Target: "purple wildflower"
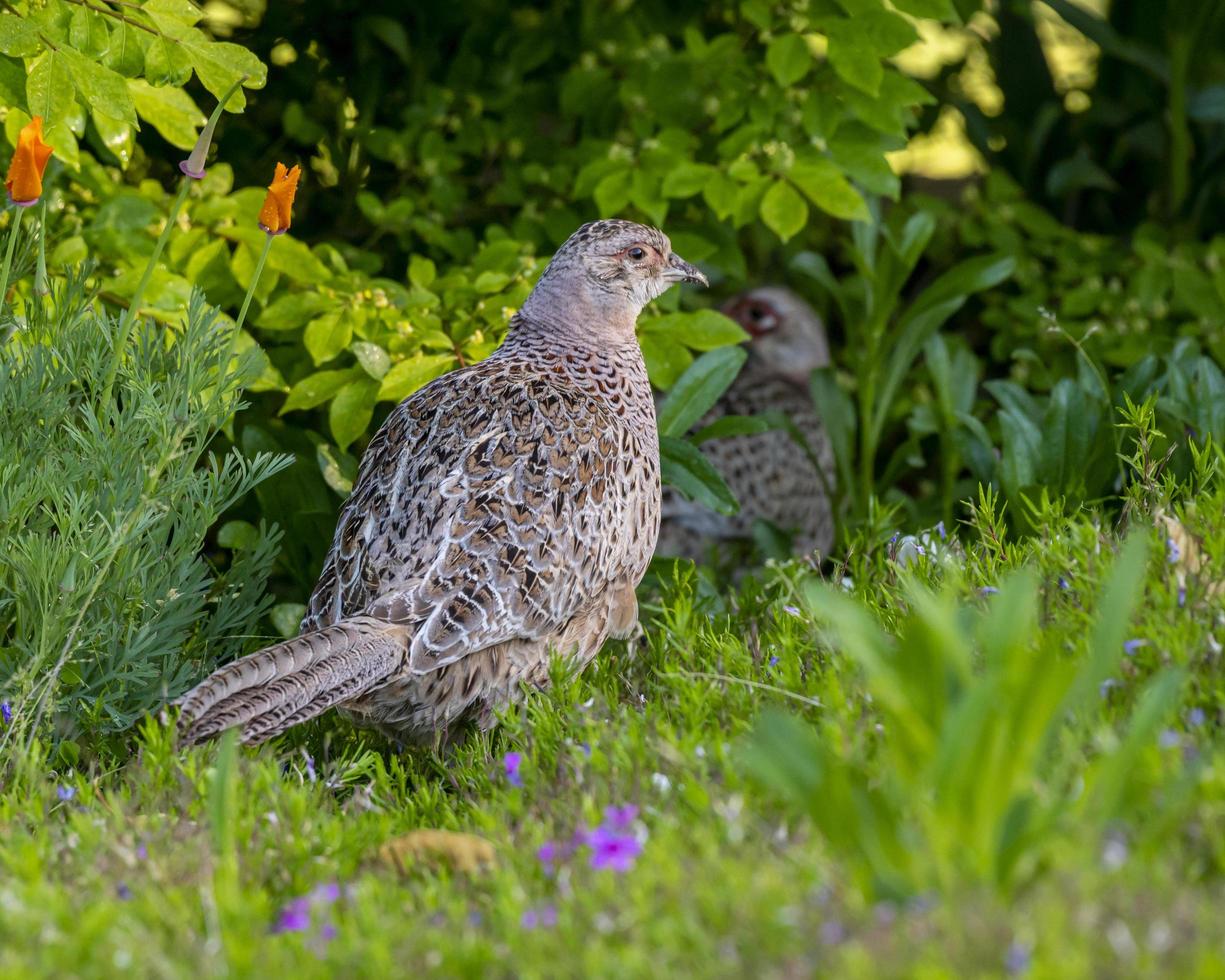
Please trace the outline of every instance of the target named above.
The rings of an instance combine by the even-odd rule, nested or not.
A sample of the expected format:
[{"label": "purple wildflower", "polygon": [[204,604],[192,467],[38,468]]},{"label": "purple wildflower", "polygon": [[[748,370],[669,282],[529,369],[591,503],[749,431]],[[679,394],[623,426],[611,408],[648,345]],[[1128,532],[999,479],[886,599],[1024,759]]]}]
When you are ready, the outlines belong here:
[{"label": "purple wildflower", "polygon": [[127,884],[123,882],[119,882],[116,887],[116,894],[119,899],[126,902],[132,898],[132,894],[131,890]]},{"label": "purple wildflower", "polygon": [[1119,686],[1119,681],[1113,678],[1107,678],[1101,682],[1099,689],[1099,693],[1102,698],[1107,698],[1111,689]]},{"label": "purple wildflower", "polygon": [[1171,729],[1165,729],[1160,733],[1158,741],[1161,748],[1166,749],[1177,748],[1181,743],[1181,739],[1178,733]]},{"label": "purple wildflower", "polygon": [[59,800],[65,802],[71,801],[75,797],[76,793],[75,787],[65,785],[61,785],[57,787],[56,793]]},{"label": "purple wildflower", "polygon": [[1184,608],[1186,601],[1186,586],[1180,586],[1177,595],[1177,603],[1180,608]]},{"label": "purple wildflower", "polygon": [[6,701],[0,702],[0,716],[6,726],[11,725],[12,719],[12,710],[10,702]]},{"label": "purple wildflower", "polygon": [[1070,585],[1068,581],[1064,576],[1060,576],[1058,580],[1058,585],[1060,589],[1066,591],[1070,589]]},{"label": "purple wildflower", "polygon": [[599,870],[611,870],[621,873],[629,872],[642,850],[642,844],[633,836],[612,832],[602,827],[588,834],[588,843],[592,850],[590,862],[592,868]]},{"label": "purple wildflower", "polygon": [[769,658],[769,665],[772,667],[777,666],[779,662],[779,657],[775,655]]},{"label": "purple wildflower", "polygon": [[306,774],[309,781],[313,783],[317,781],[317,774],[313,758],[309,753],[305,753],[305,758]]},{"label": "purple wildflower", "polygon": [[801,616],[801,612],[796,606],[790,605],[784,605],[783,610],[790,615],[797,618]]},{"label": "purple wildflower", "polygon": [[520,788],[524,785],[520,769],[523,759],[522,754],[518,752],[508,752],[504,757],[503,763],[506,776],[511,785]]},{"label": "purple wildflower", "polygon": [[557,922],[557,912],[556,907],[550,904],[537,909],[526,909],[521,918],[521,927],[526,930],[532,930],[538,928],[553,928]]},{"label": "purple wildflower", "polygon": [[1167,559],[1168,563],[1173,564],[1178,562],[1181,556],[1181,552],[1178,543],[1171,537],[1166,541],[1167,551]]},{"label": "purple wildflower", "polygon": [[330,941],[336,937],[337,933],[337,928],[333,923],[327,922],[320,927],[319,934],[320,939],[325,942]]},{"label": "purple wildflower", "polygon": [[631,826],[638,814],[638,806],[631,804],[621,806],[610,806],[605,809],[605,828],[614,832],[625,831]]},{"label": "purple wildflower", "polygon": [[317,886],[310,895],[312,901],[317,902],[333,903],[339,899],[341,893],[340,886],[334,882]]},{"label": "purple wildflower", "polygon": [[306,896],[292,901],[282,909],[277,921],[272,930],[274,934],[305,931],[310,926],[310,900]]},{"label": "purple wildflower", "polygon": [[1031,963],[1031,951],[1028,946],[1014,939],[1010,944],[1005,954],[1004,965],[1008,974],[1014,976],[1022,974],[1029,970]]},{"label": "purple wildflower", "polygon": [[143,842],[137,845],[135,852],[137,858],[142,861],[148,859],[148,852],[147,847]]},{"label": "purple wildflower", "polygon": [[1147,639],[1139,638],[1126,641],[1123,646],[1124,651],[1127,656],[1134,656],[1138,649],[1148,644]]},{"label": "purple wildflower", "polygon": [[941,521],[936,525],[936,529],[940,536],[941,540],[945,540],[947,537],[945,526],[943,521]]},{"label": "purple wildflower", "polygon": [[984,586],[979,589],[979,595],[984,596],[998,594],[998,588],[990,586]]},{"label": "purple wildflower", "polygon": [[1187,724],[1192,727],[1197,727],[1203,724],[1205,720],[1205,713],[1202,708],[1196,707],[1190,710],[1187,717]]}]

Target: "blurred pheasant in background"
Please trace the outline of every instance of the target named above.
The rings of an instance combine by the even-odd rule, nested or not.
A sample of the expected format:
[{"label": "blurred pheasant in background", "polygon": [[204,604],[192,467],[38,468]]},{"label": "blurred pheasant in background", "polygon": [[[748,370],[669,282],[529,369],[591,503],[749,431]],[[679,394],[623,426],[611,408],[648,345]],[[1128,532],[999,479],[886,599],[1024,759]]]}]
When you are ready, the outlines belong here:
[{"label": "blurred pheasant in background", "polygon": [[834,457],[825,429],[814,408],[808,385],[813,370],[831,363],[823,321],[805,301],[787,288],[768,286],[747,291],[727,301],[722,310],[749,332],[748,358],[738,378],[696,428],[701,428],[726,415],[754,415],[774,411],[788,416],[808,444],[811,456],[784,430],[705,441],[701,449],[724,478],[741,507],[736,516],[723,516],[686,499],[669,487],[664,488],[658,554],[699,560],[713,541],[751,540],[754,520],[763,519],[793,534],[793,547],[799,553],[827,552],[833,543],[834,525],[830,495],[835,479]]},{"label": "blurred pheasant in background", "polygon": [[660,499],[658,442],[653,398],[634,328],[644,305],[680,281],[707,284],[700,272],[671,252],[669,240],[655,229],[622,220],[587,223],[563,244],[517,315],[502,346],[489,359],[443,376],[409,397],[392,412],[364,453],[354,488],[340,515],[333,543],[298,636],[222,667],[182,699],[179,726],[183,743],[195,743],[237,726],[243,742],[254,745],[337,705],[355,720],[403,741],[429,741],[470,719],[487,728],[497,708],[518,697],[522,684],[545,686],[553,651],[587,664],[608,637],[631,635],[637,627],[636,590],[656,545]]}]

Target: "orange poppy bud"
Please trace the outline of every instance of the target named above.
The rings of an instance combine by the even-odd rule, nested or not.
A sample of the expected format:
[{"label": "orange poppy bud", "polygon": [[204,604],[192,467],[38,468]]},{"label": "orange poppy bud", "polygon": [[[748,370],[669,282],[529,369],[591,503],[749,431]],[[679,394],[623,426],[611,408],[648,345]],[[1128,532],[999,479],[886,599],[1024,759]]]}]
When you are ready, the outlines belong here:
[{"label": "orange poppy bud", "polygon": [[34,116],[30,122],[20,131],[16,148],[5,181],[10,201],[19,206],[30,206],[38,201],[42,193],[42,178],[54,148],[44,143],[42,135],[42,117]]},{"label": "orange poppy bud", "polygon": [[277,163],[274,177],[260,211],[259,218],[259,225],[267,234],[276,235],[284,234],[290,228],[292,206],[300,175],[300,167],[296,165],[291,169],[287,169],[284,164]]}]

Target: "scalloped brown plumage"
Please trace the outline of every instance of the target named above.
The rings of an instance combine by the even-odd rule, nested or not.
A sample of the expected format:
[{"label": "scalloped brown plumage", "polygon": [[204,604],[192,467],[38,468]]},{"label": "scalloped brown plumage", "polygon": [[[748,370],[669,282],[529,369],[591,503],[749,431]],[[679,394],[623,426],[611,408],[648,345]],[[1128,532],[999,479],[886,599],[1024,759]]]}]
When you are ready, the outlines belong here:
[{"label": "scalloped brown plumage", "polygon": [[668,239],[657,230],[622,220],[586,224],[561,246],[512,324],[507,339],[489,359],[440,377],[396,407],[368,446],[302,625],[303,634],[222,667],[182,699],[179,725],[183,742],[190,744],[240,726],[244,743],[255,744],[338,705],[355,720],[404,741],[431,740],[469,719],[490,726],[496,708],[516,698],[524,684],[544,686],[552,650],[586,664],[609,636],[629,635],[637,625],[635,587],[645,572],[658,534],[660,485],[654,404],[634,329],[641,308],[676,282],[703,282],[701,273],[672,253]]}]

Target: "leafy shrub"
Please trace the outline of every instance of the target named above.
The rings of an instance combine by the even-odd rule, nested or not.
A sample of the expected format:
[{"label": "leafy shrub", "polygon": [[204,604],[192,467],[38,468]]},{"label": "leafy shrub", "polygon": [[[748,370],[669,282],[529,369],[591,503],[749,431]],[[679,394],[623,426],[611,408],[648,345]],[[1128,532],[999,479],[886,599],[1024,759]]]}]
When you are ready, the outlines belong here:
[{"label": "leafy shrub", "polygon": [[0,558],[0,691],[12,704],[13,724],[0,731],[3,744],[42,731],[41,721],[52,720],[72,759],[75,740],[93,748],[187,688],[202,671],[249,648],[257,623],[272,601],[263,592],[281,533],[272,528],[255,528],[226,569],[217,568],[201,553],[207,533],[223,512],[289,461],[270,454],[216,456],[208,446],[240,407],[242,368],[232,359],[232,329],[195,294],[178,329],[169,338],[160,327],[139,319],[128,350],[119,358],[114,400],[100,398],[116,361],[117,324],[93,299],[81,274],[59,282],[51,298],[26,303],[26,322],[13,324],[0,355],[0,533],[6,543]]}]

